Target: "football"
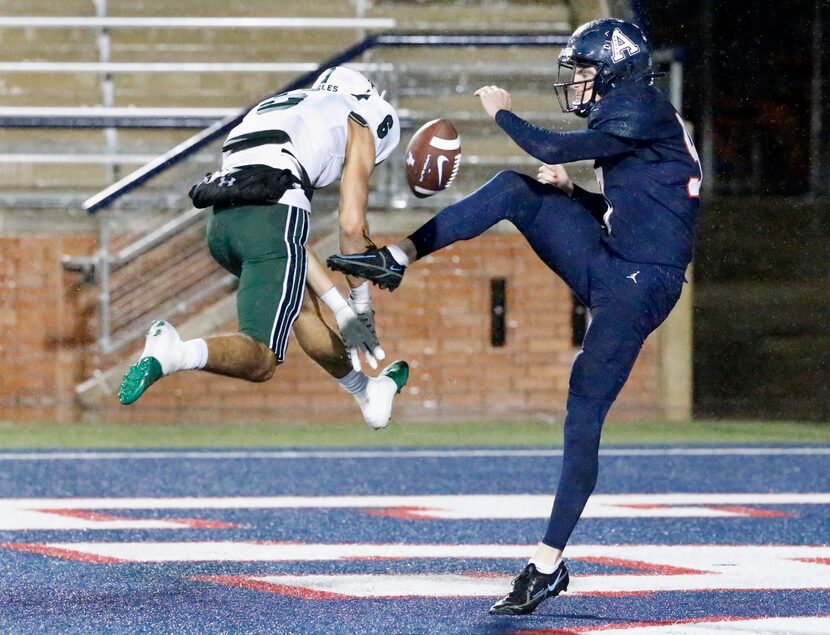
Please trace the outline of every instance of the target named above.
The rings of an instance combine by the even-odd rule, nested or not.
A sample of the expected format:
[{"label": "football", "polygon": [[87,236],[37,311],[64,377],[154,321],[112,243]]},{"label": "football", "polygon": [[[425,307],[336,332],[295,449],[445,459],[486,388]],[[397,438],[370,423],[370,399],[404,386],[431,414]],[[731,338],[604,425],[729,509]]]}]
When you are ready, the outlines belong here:
[{"label": "football", "polygon": [[414,133],[406,149],[406,177],[408,185],[415,196],[419,198],[426,198],[446,189],[453,181],[457,174],[461,159],[461,140],[453,124],[448,119],[436,119],[426,123]]}]

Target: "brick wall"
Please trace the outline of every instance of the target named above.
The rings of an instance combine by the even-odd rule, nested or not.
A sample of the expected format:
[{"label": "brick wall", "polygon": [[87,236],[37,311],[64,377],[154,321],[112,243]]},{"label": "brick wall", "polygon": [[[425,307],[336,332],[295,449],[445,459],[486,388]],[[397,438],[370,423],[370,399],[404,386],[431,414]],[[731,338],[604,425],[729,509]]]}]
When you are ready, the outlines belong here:
[{"label": "brick wall", "polygon": [[88,253],[94,244],[94,236],[0,237],[0,420],[35,421],[75,421],[79,413],[74,398],[74,386],[85,377],[86,353],[92,342],[89,329],[94,328],[95,296],[93,292],[79,286],[75,277],[64,273],[59,260],[66,253]]},{"label": "brick wall", "polygon": [[[409,387],[396,401],[395,416],[400,420],[563,418],[569,370],[575,351],[570,342],[570,293],[563,283],[536,259],[519,234],[491,232],[473,241],[453,245],[413,267],[395,294],[375,290],[378,328],[389,359],[407,358],[412,369]],[[144,421],[360,420],[356,404],[292,342],[286,362],[271,381],[262,385],[190,371],[164,379],[131,408],[121,407],[114,397],[104,400],[93,410],[82,410],[74,396],[74,386],[106,367],[106,360],[97,354],[93,343],[95,300],[94,289],[78,286],[76,274],[65,274],[58,263],[64,253],[89,253],[95,240],[92,236],[0,238],[0,330],[0,420],[54,420],[71,422],[83,418]],[[662,417],[659,336],[648,341],[629,382],[609,416],[619,419]],[[507,282],[507,335],[504,347],[490,346],[490,279],[503,276]],[[394,237],[378,237],[380,244]]]}]

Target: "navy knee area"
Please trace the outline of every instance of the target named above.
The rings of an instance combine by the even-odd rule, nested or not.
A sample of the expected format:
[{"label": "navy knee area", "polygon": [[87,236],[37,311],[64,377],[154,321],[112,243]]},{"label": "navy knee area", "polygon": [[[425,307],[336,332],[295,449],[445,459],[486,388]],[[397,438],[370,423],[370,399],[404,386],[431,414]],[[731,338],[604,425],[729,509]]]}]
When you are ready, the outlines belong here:
[{"label": "navy knee area", "polygon": [[541,208],[546,186],[526,175],[510,170],[499,171],[486,185],[496,190],[500,196],[504,197],[508,203],[503,213],[503,218],[511,222],[520,230],[532,223]]},{"label": "navy knee area", "polygon": [[543,184],[529,176],[512,170],[502,170],[491,179],[489,183],[502,189],[514,191],[517,195],[525,194],[529,195],[540,196],[550,190],[550,186]]},{"label": "navy knee area", "polygon": [[578,353],[572,368],[569,387],[572,394],[579,395],[602,401],[613,401],[626,381],[643,345],[646,336],[624,316],[605,315],[593,320],[584,339],[582,350]]}]

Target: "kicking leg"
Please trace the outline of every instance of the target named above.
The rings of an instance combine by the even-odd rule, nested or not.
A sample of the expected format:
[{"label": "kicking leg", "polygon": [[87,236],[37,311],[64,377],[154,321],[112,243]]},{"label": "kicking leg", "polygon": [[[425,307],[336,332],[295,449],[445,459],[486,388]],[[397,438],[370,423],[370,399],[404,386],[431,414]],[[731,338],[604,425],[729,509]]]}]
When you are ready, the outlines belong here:
[{"label": "kicking leg", "polygon": [[[474,238],[512,214],[520,215],[536,213],[541,203],[541,198],[534,192],[528,191],[523,182],[513,178],[516,172],[502,171],[484,185],[468,196],[443,210],[407,238],[414,247],[418,259],[458,241]],[[395,260],[388,248],[381,248],[350,256],[335,255],[326,260],[330,268],[355,276],[368,279],[382,287],[394,290],[400,283],[405,267]]]},{"label": "kicking leg", "polygon": [[332,256],[326,261],[330,268],[366,278],[384,288],[394,290],[400,284],[406,267],[416,260],[458,241],[474,238],[502,220],[509,220],[523,233],[540,258],[566,281],[582,299],[587,299],[587,263],[600,247],[600,228],[588,210],[558,189],[512,171],[502,171],[475,192],[442,211],[404,240],[380,249],[371,249],[364,253],[351,256]]}]

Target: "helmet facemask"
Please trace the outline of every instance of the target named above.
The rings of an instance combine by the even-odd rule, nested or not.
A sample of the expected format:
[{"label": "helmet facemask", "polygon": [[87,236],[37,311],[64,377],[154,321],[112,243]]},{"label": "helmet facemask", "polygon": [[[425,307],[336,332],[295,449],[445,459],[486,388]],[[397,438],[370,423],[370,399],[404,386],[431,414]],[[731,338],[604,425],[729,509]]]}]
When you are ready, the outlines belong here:
[{"label": "helmet facemask", "polygon": [[[573,113],[581,117],[587,117],[593,108],[600,93],[601,75],[597,66],[591,63],[577,62],[569,57],[560,57],[558,65],[557,79],[554,85],[554,90],[561,109],[565,113]],[[590,68],[596,73],[590,77],[586,77],[586,72]]]}]

